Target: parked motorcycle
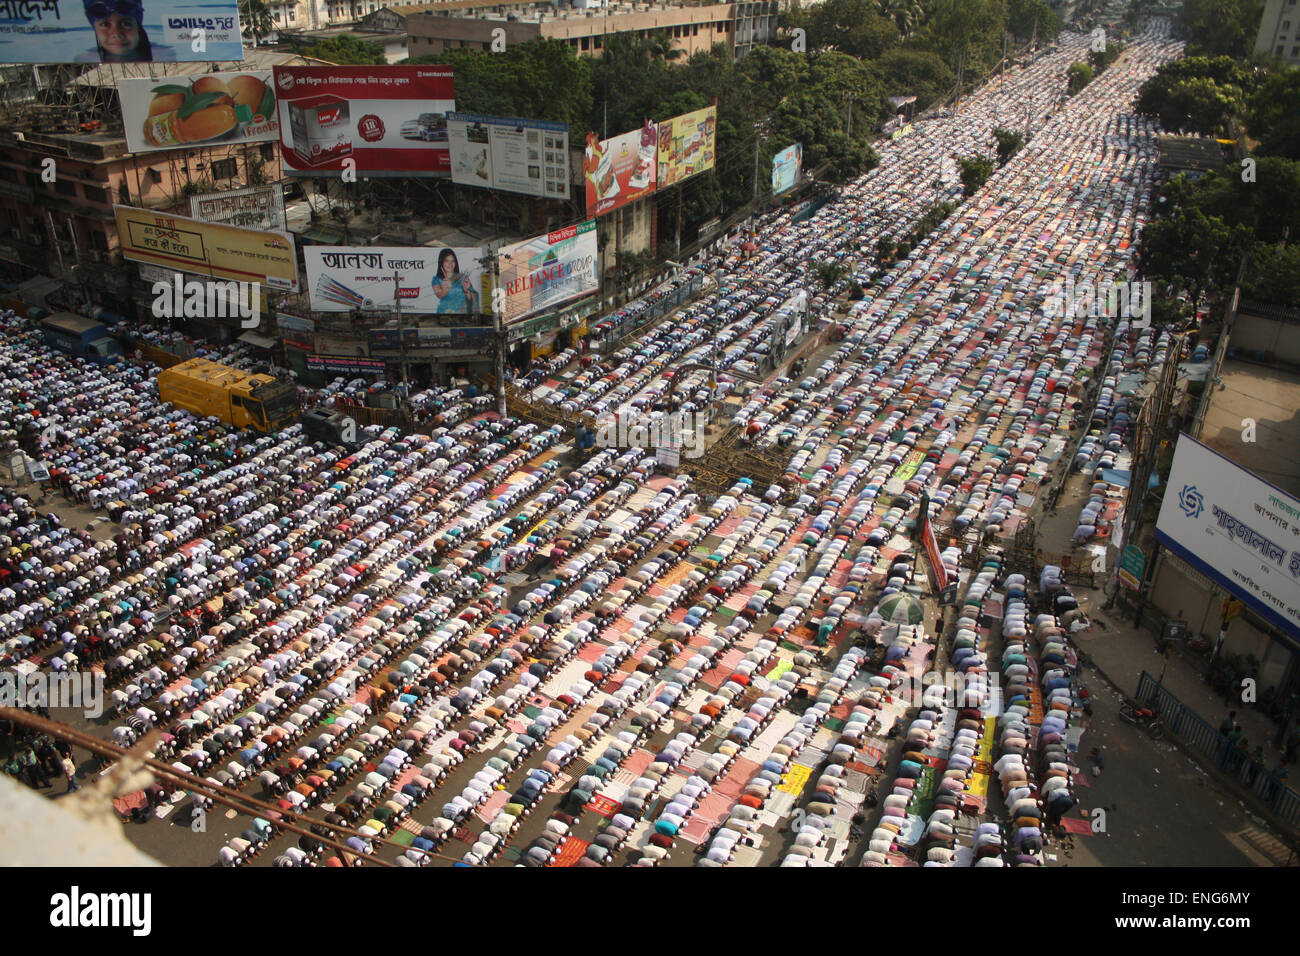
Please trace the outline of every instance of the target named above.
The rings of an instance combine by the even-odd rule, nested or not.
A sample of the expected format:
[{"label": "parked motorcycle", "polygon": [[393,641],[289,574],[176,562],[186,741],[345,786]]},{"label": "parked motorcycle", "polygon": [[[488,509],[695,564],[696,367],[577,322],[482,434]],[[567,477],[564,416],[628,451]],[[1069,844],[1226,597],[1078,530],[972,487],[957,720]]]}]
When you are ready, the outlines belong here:
[{"label": "parked motorcycle", "polygon": [[1120,707],[1119,716],[1121,720],[1129,724],[1145,730],[1152,739],[1158,740],[1164,736],[1165,730],[1157,712],[1153,708],[1141,705],[1135,702],[1126,700]]}]

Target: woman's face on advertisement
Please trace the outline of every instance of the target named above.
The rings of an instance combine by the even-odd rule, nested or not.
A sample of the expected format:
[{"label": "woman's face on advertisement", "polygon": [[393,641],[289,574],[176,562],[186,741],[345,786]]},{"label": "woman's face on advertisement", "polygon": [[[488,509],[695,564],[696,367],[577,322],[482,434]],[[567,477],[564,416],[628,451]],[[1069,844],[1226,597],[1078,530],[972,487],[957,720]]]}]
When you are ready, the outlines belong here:
[{"label": "woman's face on advertisement", "polygon": [[456,258],[454,254],[446,254],[441,261],[441,271],[443,276],[449,277],[455,274],[458,270]]},{"label": "woman's face on advertisement", "polygon": [[133,17],[119,15],[115,13],[104,19],[95,22],[95,32],[99,44],[107,53],[118,55],[130,53],[138,43],[138,24]]}]

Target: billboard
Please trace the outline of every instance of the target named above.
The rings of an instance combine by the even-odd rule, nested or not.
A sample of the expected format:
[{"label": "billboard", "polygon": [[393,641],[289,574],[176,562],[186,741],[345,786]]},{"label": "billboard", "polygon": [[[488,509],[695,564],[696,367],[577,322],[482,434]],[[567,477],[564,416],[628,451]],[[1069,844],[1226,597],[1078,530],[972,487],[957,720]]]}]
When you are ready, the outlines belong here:
[{"label": "billboard", "polygon": [[653,192],[657,181],[657,126],[647,120],[642,128],[602,141],[597,140],[594,132],[588,135],[583,162],[587,215],[592,216],[607,213]]},{"label": "billboard", "polygon": [[1156,537],[1165,547],[1290,636],[1300,639],[1300,501],[1184,434],[1180,435],[1156,527]]},{"label": "billboard", "polygon": [[286,233],[248,229],[148,211],[126,206],[114,206],[122,254],[126,259],[220,279],[261,283],[272,289],[299,292],[297,261],[292,237]]},{"label": "billboard", "polygon": [[355,309],[394,309],[394,276],[400,276],[397,295],[402,313],[480,315],[491,301],[490,277],[480,262],[484,252],[478,247],[352,247],[311,246],[303,248],[311,309],[322,312],[349,312]]},{"label": "billboard", "polygon": [[458,184],[497,189],[545,198],[569,198],[568,128],[566,123],[450,112],[447,117],[452,181]]},{"label": "billboard", "polygon": [[204,221],[265,230],[284,230],[286,226],[283,191],[279,185],[270,185],[192,196],[190,200],[191,217]]},{"label": "billboard", "polygon": [[387,362],[382,360],[340,355],[309,353],[306,357],[306,366],[309,370],[316,371],[384,375],[387,370]]},{"label": "billboard", "polygon": [[315,326],[314,320],[284,313],[276,313],[276,325],[285,344],[294,346],[306,351],[314,350]]},{"label": "billboard", "polygon": [[128,149],[133,152],[149,152],[239,143],[273,142],[279,139],[279,127],[270,70],[243,73],[208,73],[196,77],[178,76],[118,79],[117,86]]},{"label": "billboard", "polygon": [[504,321],[507,325],[559,304],[595,291],[599,286],[597,233],[594,220],[504,247],[499,252],[499,281],[505,294]]},{"label": "billboard", "polygon": [[779,152],[773,157],[772,176],[772,193],[776,195],[789,189],[797,183],[801,175],[802,157],[802,149],[801,144],[795,144]]},{"label": "billboard", "polygon": [[657,188],[662,189],[714,167],[716,152],[717,107],[711,106],[664,121],[658,127]]},{"label": "billboard", "polygon": [[283,169],[287,172],[313,176],[338,175],[350,169],[360,176],[449,176],[450,168],[446,114],[455,109],[453,76],[451,66],[370,65],[366,66],[274,67]]},{"label": "billboard", "polygon": [[7,0],[0,7],[0,63],[54,63],[243,61],[237,0],[85,0],[81,9],[66,0]]}]

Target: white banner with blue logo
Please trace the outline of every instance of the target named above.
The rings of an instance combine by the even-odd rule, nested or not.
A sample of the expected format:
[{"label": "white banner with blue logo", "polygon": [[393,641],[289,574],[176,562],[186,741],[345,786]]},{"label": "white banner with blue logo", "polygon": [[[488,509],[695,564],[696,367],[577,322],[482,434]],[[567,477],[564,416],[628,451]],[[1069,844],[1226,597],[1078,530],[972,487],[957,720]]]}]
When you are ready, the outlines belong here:
[{"label": "white banner with blue logo", "polygon": [[1156,527],[1156,536],[1160,543],[1289,635],[1300,640],[1300,501],[1185,434],[1180,436]]}]

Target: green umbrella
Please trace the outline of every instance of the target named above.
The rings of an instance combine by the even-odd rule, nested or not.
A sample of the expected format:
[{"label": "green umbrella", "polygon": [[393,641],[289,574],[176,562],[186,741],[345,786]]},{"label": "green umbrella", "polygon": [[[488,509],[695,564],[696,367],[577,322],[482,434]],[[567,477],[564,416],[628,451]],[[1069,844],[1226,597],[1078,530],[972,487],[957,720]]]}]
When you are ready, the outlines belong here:
[{"label": "green umbrella", "polygon": [[924,622],[924,611],[922,606],[913,596],[903,593],[897,593],[885,597],[879,604],[877,610],[887,622],[916,625]]}]

